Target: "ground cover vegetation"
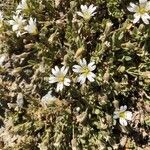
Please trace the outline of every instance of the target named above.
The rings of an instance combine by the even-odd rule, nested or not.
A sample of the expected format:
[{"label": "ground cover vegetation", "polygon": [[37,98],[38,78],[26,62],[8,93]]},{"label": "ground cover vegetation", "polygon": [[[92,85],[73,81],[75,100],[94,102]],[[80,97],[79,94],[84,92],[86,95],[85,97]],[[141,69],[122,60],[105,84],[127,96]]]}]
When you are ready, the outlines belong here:
[{"label": "ground cover vegetation", "polygon": [[127,150],[131,149],[136,150],[148,150],[150,145],[149,140],[150,118],[149,119],[150,109],[150,30],[149,26],[150,14],[150,1],[144,0],[40,0],[4,0],[0,2],[0,149],[5,150],[92,150]]}]

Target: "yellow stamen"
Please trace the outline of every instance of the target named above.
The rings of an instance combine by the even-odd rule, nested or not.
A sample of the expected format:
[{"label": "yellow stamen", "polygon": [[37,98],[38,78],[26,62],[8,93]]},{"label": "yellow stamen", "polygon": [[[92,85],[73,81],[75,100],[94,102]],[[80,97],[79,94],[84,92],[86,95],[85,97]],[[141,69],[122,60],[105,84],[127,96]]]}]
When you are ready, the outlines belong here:
[{"label": "yellow stamen", "polygon": [[145,7],[141,6],[138,7],[138,12],[141,14],[147,13],[147,9],[146,11]]},{"label": "yellow stamen", "polygon": [[120,112],[119,115],[120,118],[125,118],[125,112]]},{"label": "yellow stamen", "polygon": [[82,72],[86,77],[90,71],[87,67],[84,67],[82,70]]},{"label": "yellow stamen", "polygon": [[91,13],[88,12],[90,11],[86,11],[85,13],[84,11],[84,18],[85,20],[89,20],[91,17]]},{"label": "yellow stamen", "polygon": [[62,75],[58,77],[59,82],[64,82],[64,76]]}]

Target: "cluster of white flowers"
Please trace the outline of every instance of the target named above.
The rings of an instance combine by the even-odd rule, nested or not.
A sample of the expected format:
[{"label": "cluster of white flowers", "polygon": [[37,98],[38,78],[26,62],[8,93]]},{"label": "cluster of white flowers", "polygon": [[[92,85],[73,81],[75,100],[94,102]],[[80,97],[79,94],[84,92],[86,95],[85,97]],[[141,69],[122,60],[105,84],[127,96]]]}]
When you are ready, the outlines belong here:
[{"label": "cluster of white flowers", "polygon": [[[86,80],[86,78],[91,82],[93,82],[95,77],[97,76],[91,71],[94,71],[96,68],[96,66],[94,62],[90,62],[88,65],[86,61],[83,57],[82,61],[80,58],[79,64],[81,65],[75,65],[73,66],[73,70],[75,73],[79,73],[79,77],[77,78],[77,82],[80,82],[80,84],[84,84]],[[65,84],[65,86],[70,86],[71,79],[70,81],[70,79],[65,77],[67,73],[69,68],[66,68],[64,65],[60,70],[57,65],[56,67],[55,65],[55,68],[52,68],[52,74],[49,79],[49,83],[57,83],[57,86],[56,91],[59,92],[57,91],[62,91],[62,90]]]},{"label": "cluster of white flowers", "polygon": [[120,109],[115,111],[114,114],[113,118],[115,119],[119,119],[120,124],[123,126],[127,126],[127,120],[132,120],[132,112],[128,111],[125,110],[127,110],[127,106],[125,105],[123,106],[121,106]]},{"label": "cluster of white flowers", "polygon": [[140,19],[140,17],[145,24],[149,24],[150,16],[148,13],[149,13],[150,9],[150,2],[146,0],[139,0],[139,4],[137,4],[137,5],[131,2],[129,7],[126,8],[131,12],[135,13],[134,16],[134,18],[133,23],[137,23]]},{"label": "cluster of white flowers", "polygon": [[[22,13],[27,12],[30,10],[29,3],[30,2],[26,0],[22,0],[18,5],[16,9],[16,13],[17,14],[13,15],[12,19],[7,22],[12,26],[12,30],[16,33],[17,37],[18,37],[26,33],[28,33],[34,35],[38,34],[38,32],[36,20],[31,17],[29,19],[27,24],[27,22]],[[91,82],[95,81],[96,76],[93,72],[96,68],[95,62],[93,61],[88,64],[85,58],[79,60],[79,64],[73,66],[72,71],[80,75],[77,78],[77,82],[81,83],[79,84],[84,84],[87,80]],[[58,92],[63,90],[64,86],[70,86],[71,82],[71,80],[70,79],[66,77],[68,72],[69,68],[64,66],[60,68],[58,66],[54,66],[56,67],[52,68],[52,73],[49,78],[49,82],[50,84],[57,83],[56,91]],[[146,0],[139,0],[139,4],[135,4],[131,2],[129,7],[126,8],[131,12],[135,13],[133,23],[137,23],[140,19],[140,17],[145,24],[149,24],[150,17],[149,15],[150,7],[150,3]],[[126,106],[121,106],[120,109],[115,111],[114,114],[113,118],[115,119],[119,119],[120,124],[123,126],[127,126],[127,121],[132,119],[132,112],[128,111],[126,111],[128,106],[124,105]],[[92,4],[89,7],[85,5],[81,5],[81,12],[76,13],[86,21],[88,21],[96,14],[95,10],[96,12],[97,7]],[[49,91],[43,98],[42,96],[41,102],[44,107],[46,107],[57,99],[56,97],[52,96],[51,91]],[[4,18],[3,19],[3,14],[0,10],[0,28],[2,27]],[[2,65],[3,59],[3,58],[2,58],[1,63]]]},{"label": "cluster of white flowers", "polygon": [[[150,1],[144,0],[139,0],[139,4],[135,4],[131,2],[130,1],[130,6],[127,7],[127,9],[131,12],[135,13],[134,16],[134,18],[133,23],[137,23],[140,19],[140,17],[145,24],[149,24],[150,16],[149,14],[150,10]],[[95,12],[97,7],[92,4],[92,5],[89,6],[89,7],[86,5],[81,5],[81,12],[77,12],[78,15],[82,17],[85,21],[89,21],[91,18],[92,17],[97,13]]]},{"label": "cluster of white flowers", "polygon": [[25,19],[24,18],[22,14],[21,13],[21,12],[28,11],[29,9],[28,4],[26,0],[22,0],[17,7],[16,13],[17,14],[13,15],[13,19],[8,21],[8,23],[12,26],[12,30],[16,33],[17,37],[18,37],[26,33],[28,33],[34,35],[38,34],[37,24],[36,23],[36,19],[33,19],[31,16],[28,22],[28,23],[27,25],[27,20]]},{"label": "cluster of white flowers", "polygon": [[13,20],[10,20],[8,21],[11,26],[12,24],[12,29],[15,33],[16,31],[17,37],[18,37],[22,35],[24,30],[24,26],[26,22],[26,20],[22,18],[24,17],[20,15],[13,15]]},{"label": "cluster of white flowers", "polygon": [[[12,30],[16,33],[17,37],[18,37],[26,33],[28,33],[34,35],[38,34],[37,24],[36,23],[36,19],[33,19],[31,16],[30,18],[27,25],[27,22],[21,14],[21,12],[29,12],[30,8],[29,5],[29,1],[25,0],[22,0],[18,5],[16,9],[16,13],[17,14],[13,15],[13,20],[8,21],[11,26],[12,26]],[[135,4],[131,2],[130,1],[130,6],[127,7],[127,9],[131,12],[135,13],[133,23],[137,23],[140,19],[140,17],[145,24],[149,24],[150,17],[149,13],[150,9],[150,2],[146,0],[139,0],[139,4]],[[88,7],[87,5],[81,5],[81,11],[78,11],[77,14],[82,17],[85,21],[89,21],[96,13],[97,6],[94,6],[93,4]],[[3,25],[3,14],[0,10],[0,29]]]}]

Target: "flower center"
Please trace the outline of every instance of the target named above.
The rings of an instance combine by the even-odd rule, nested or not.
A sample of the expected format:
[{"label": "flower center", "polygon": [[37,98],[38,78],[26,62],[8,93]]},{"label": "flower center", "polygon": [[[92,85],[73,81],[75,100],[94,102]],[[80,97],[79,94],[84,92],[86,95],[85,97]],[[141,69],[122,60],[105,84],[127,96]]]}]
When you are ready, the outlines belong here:
[{"label": "flower center", "polygon": [[24,24],[22,20],[21,19],[17,19],[16,22],[17,25],[18,23],[19,28],[22,28]]},{"label": "flower center", "polygon": [[62,75],[61,74],[58,78],[59,83],[60,82],[64,82],[64,76]]},{"label": "flower center", "polygon": [[22,8],[25,10],[28,10],[28,5],[27,4],[23,4]]},{"label": "flower center", "polygon": [[82,69],[82,72],[86,77],[90,71],[88,68],[89,67],[85,67]]},{"label": "flower center", "polygon": [[141,14],[147,13],[147,11],[144,6],[139,6],[138,8],[138,12]]},{"label": "flower center", "polygon": [[35,35],[39,32],[38,31],[35,25],[32,29],[32,34]]},{"label": "flower center", "polygon": [[119,118],[125,118],[125,113],[124,112],[120,112],[119,114]]},{"label": "flower center", "polygon": [[89,20],[91,17],[91,13],[89,11],[85,11],[84,14],[84,18],[85,20]]}]

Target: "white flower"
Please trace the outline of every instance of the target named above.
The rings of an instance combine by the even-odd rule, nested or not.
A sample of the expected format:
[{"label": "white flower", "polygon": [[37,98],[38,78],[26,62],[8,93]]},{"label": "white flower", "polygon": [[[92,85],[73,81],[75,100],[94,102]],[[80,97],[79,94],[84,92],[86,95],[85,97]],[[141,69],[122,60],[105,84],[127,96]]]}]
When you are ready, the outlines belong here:
[{"label": "white flower", "polygon": [[24,26],[26,22],[25,18],[24,20],[23,17],[20,15],[13,15],[13,20],[10,20],[8,21],[11,26],[12,24],[12,29],[15,33],[16,31],[17,37],[18,37],[22,35],[23,34],[25,34],[23,32]]},{"label": "white flower", "polygon": [[87,78],[90,82],[94,82],[96,80],[94,79],[96,76],[92,71],[96,69],[96,67],[95,62],[90,62],[88,65],[85,59],[83,57],[82,61],[80,58],[79,65],[74,65],[73,67],[73,71],[80,74],[78,78],[77,77],[77,82],[81,82],[79,83],[81,84],[85,83],[86,79]]},{"label": "white flower", "polygon": [[22,0],[19,4],[16,9],[17,9],[17,13],[20,13],[20,11],[25,11],[29,10],[29,7],[27,3],[27,0]]},{"label": "white flower", "polygon": [[93,4],[88,7],[85,5],[81,5],[81,12],[77,12],[78,15],[84,18],[84,20],[90,20],[92,16],[93,16],[97,13],[95,11],[97,7],[95,5],[95,8]]},{"label": "white flower", "polygon": [[52,74],[49,79],[49,83],[56,83],[57,81],[57,86],[56,91],[59,92],[57,91],[62,91],[64,84],[66,86],[70,86],[70,81],[71,83],[70,79],[69,79],[65,77],[68,71],[68,67],[63,66],[60,70],[57,65],[56,67],[55,65],[55,69],[53,68],[52,67],[52,72],[53,76]]},{"label": "white flower", "polygon": [[38,31],[36,24],[36,19],[32,20],[34,19],[30,17],[29,24],[27,26],[26,25],[24,29],[29,33],[33,35],[35,35],[39,32]]},{"label": "white flower", "polygon": [[53,97],[51,93],[53,92],[51,91],[49,91],[46,95],[42,97],[41,102],[42,106],[43,105],[46,109],[48,105],[53,104],[53,102],[57,99],[54,95]]},{"label": "white flower", "polygon": [[3,12],[1,10],[0,12],[0,29],[3,25],[3,20],[4,20],[3,16]]},{"label": "white flower", "polygon": [[121,105],[120,110],[116,110],[114,113],[113,119],[114,118],[115,119],[119,119],[120,124],[123,126],[127,126],[127,120],[132,120],[132,112],[128,111],[126,111],[127,107],[126,105],[123,106],[122,107]]},{"label": "white flower", "polygon": [[134,14],[134,18],[133,23],[137,23],[140,19],[140,17],[145,24],[149,24],[150,16],[148,13],[149,13],[150,9],[150,2],[147,2],[147,0],[139,0],[139,5],[133,4],[135,3],[130,2],[130,6],[126,8],[131,12],[132,12],[136,13]]}]

